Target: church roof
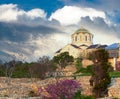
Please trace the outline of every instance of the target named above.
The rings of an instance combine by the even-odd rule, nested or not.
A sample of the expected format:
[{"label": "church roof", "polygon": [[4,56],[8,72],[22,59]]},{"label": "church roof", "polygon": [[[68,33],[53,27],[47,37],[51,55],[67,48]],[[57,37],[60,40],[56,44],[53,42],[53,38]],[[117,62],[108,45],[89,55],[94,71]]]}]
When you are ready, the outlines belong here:
[{"label": "church roof", "polygon": [[106,48],[108,46],[106,45],[94,44],[96,45],[91,45],[86,49],[93,49],[102,48]]},{"label": "church roof", "polygon": [[106,45],[101,45],[97,48],[106,48],[108,46]]},{"label": "church roof", "polygon": [[73,44],[70,45],[73,46],[75,48],[81,49],[79,47]]},{"label": "church roof", "polygon": [[[82,49],[77,46],[78,45],[71,44],[67,44],[69,45],[76,49]],[[63,48],[60,49],[54,53],[60,53],[62,49]],[[66,44],[65,48],[67,46]]]},{"label": "church roof", "polygon": [[114,43],[105,48],[107,50],[114,49],[118,49],[120,46],[120,44],[118,43]]},{"label": "church roof", "polygon": [[91,45],[86,49],[91,49],[99,47],[98,46],[98,44],[94,44],[96,45]]},{"label": "church roof", "polygon": [[79,46],[79,47],[83,46],[88,47],[88,45],[83,44]]},{"label": "church roof", "polygon": [[74,34],[81,33],[88,33],[92,35],[88,30],[82,27],[81,28],[77,30]]},{"label": "church roof", "polygon": [[59,49],[59,50],[54,53],[61,53],[59,52],[63,49]]}]

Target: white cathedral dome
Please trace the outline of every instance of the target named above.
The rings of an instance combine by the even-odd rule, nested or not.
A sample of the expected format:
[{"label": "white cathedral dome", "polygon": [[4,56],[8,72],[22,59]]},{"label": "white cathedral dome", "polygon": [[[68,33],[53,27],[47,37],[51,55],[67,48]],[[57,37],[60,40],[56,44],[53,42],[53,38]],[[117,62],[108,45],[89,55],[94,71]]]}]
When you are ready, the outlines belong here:
[{"label": "white cathedral dome", "polygon": [[93,34],[92,34],[86,29],[82,27],[81,28],[77,30],[74,34],[73,33],[71,37],[72,39],[72,44],[79,46],[83,45],[87,45],[88,46],[92,44],[93,44]]}]

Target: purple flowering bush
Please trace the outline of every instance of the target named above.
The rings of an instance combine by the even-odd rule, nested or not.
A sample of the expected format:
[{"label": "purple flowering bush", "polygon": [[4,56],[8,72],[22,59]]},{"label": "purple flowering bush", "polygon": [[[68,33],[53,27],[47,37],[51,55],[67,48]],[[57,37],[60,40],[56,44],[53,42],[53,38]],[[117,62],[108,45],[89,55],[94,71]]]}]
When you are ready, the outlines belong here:
[{"label": "purple flowering bush", "polygon": [[55,83],[57,84],[49,84],[45,89],[49,94],[51,97],[47,98],[49,97],[44,96],[44,99],[73,99],[73,98],[75,94],[79,89],[80,92],[81,87],[79,83],[77,81],[69,79],[65,79],[67,80],[61,80],[57,82]]}]

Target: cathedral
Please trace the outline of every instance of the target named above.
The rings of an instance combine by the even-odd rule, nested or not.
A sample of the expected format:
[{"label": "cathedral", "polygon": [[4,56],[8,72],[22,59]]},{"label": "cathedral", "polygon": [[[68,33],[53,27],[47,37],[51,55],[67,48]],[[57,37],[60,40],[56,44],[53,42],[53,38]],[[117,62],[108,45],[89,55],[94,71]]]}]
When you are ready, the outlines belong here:
[{"label": "cathedral", "polygon": [[74,32],[71,36],[72,41],[71,44],[68,44],[62,48],[58,50],[55,54],[55,55],[59,55],[61,53],[65,52],[69,52],[69,55],[73,56],[75,58],[79,58],[77,57],[81,58],[88,59],[90,55],[90,53],[91,53],[96,50],[100,48],[102,48],[108,51],[109,55],[109,61],[114,68],[115,71],[117,67],[118,68],[119,68],[120,71],[120,43],[114,43],[108,46],[107,45],[93,44],[93,37],[94,37],[92,33],[91,33],[86,29],[82,27],[81,28]]},{"label": "cathedral", "polygon": [[75,58],[79,58],[77,57],[83,58],[87,58],[92,51],[97,49],[98,48],[104,48],[108,45],[104,45],[96,44],[94,46],[93,41],[93,34],[91,33],[86,29],[82,27],[76,31],[71,35],[72,43],[71,44],[67,44],[67,45],[56,52],[55,55],[57,55],[63,52],[70,52],[68,53],[74,57]]}]

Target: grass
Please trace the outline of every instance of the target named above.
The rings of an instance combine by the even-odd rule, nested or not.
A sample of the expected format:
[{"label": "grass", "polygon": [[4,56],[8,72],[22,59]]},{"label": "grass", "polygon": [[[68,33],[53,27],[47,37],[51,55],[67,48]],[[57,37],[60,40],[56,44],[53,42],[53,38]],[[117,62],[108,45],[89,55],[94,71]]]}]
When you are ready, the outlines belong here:
[{"label": "grass", "polygon": [[[120,77],[120,71],[114,71],[109,73],[111,78],[115,78]],[[84,73],[86,72],[82,73],[81,72],[80,76],[91,76],[91,73],[88,72]]]},{"label": "grass", "polygon": [[89,96],[81,95],[77,95],[79,96],[72,98],[75,99],[94,99],[93,96]]},{"label": "grass", "polygon": [[91,76],[91,73],[83,73],[79,76]]},{"label": "grass", "polygon": [[[77,72],[73,73],[79,76],[91,76],[92,74],[92,69],[91,68],[93,67],[89,66],[86,68],[80,68]],[[110,77],[113,78],[120,77],[120,71],[113,71],[109,73]]]},{"label": "grass", "polygon": [[[114,71],[109,73],[111,78],[115,78],[120,77],[120,71]],[[84,73],[86,72],[82,73],[81,72],[80,76],[91,76],[91,73],[88,72]]]},{"label": "grass", "polygon": [[86,96],[82,95],[80,99],[95,99],[91,96]]},{"label": "grass", "polygon": [[110,75],[110,77],[115,78],[120,77],[120,71],[114,71],[109,73]]}]

